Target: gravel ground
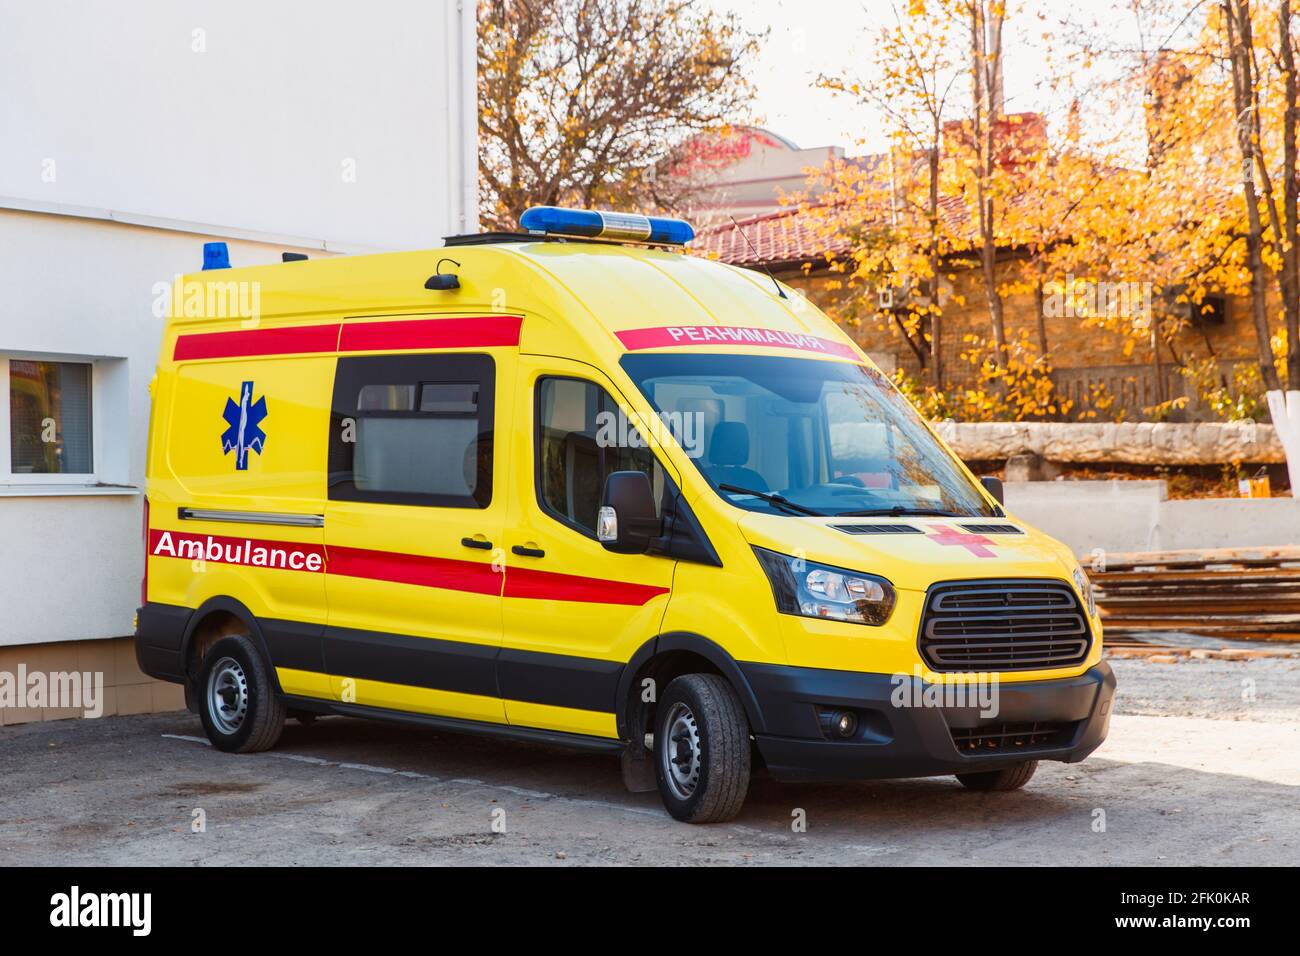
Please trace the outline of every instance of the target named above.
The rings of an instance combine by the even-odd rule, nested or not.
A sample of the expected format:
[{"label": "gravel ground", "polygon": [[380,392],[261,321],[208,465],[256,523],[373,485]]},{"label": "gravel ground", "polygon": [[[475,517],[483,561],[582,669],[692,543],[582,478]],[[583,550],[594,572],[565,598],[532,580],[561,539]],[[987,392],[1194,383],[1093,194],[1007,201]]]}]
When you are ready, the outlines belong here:
[{"label": "gravel ground", "polygon": [[[1300,855],[1300,661],[1156,663],[1117,661],[1120,701],[1107,743],[1081,765],[1043,764],[1026,790],[1005,794],[970,794],[949,778],[793,786],[757,778],[738,821],[704,828],[675,823],[662,811],[657,794],[627,794],[612,758],[340,718],[327,718],[308,728],[291,723],[274,752],[239,757],[207,747],[195,716],[180,713],[0,728],[0,858],[8,864],[226,865],[515,864],[785,864],[1292,865]],[[1256,702],[1241,700],[1242,679],[1255,680]],[[205,821],[203,832],[191,832],[197,810]]]},{"label": "gravel ground", "polygon": [[1172,664],[1150,663],[1141,659],[1111,660],[1118,686],[1116,713],[1121,715],[1180,716],[1242,721],[1300,723],[1300,658],[1264,659],[1246,662],[1187,658]]}]

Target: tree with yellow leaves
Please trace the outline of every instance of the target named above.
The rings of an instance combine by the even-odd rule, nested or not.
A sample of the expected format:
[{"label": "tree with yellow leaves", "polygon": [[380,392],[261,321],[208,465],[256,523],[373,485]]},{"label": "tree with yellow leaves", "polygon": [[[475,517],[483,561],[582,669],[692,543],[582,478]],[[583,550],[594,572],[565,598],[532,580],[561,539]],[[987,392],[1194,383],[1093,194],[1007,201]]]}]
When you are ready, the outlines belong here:
[{"label": "tree with yellow leaves", "polygon": [[931,386],[944,389],[942,309],[940,303],[943,261],[958,244],[940,210],[943,199],[941,160],[944,129],[952,118],[965,64],[952,53],[958,42],[958,0],[912,0],[906,14],[893,5],[891,23],[880,30],[872,65],[875,76],[868,80],[849,72],[819,77],[820,87],[872,104],[888,118],[892,126],[890,155],[883,163],[839,162],[817,173],[823,190],[807,215],[815,232],[826,240],[846,235],[854,239],[851,254],[832,265],[853,293],[846,307],[856,322],[883,309],[915,355]]},{"label": "tree with yellow leaves", "polygon": [[[1069,406],[1050,394],[1051,356],[1060,344],[1047,341],[1048,303],[1066,301],[1083,334],[1120,335],[1127,353],[1148,355],[1159,390],[1171,365],[1195,384],[1206,404],[1224,415],[1263,415],[1263,391],[1300,385],[1300,218],[1297,214],[1297,80],[1290,0],[1115,0],[1135,25],[1117,44],[1113,21],[1104,36],[1084,37],[1069,53],[1080,72],[1103,59],[1105,81],[1086,92],[1087,106],[1108,118],[1135,111],[1140,124],[1081,131],[1080,94],[1050,139],[1034,114],[1007,114],[1001,104],[1001,35],[1008,8],[996,0],[913,0],[878,34],[871,74],[823,78],[823,86],[877,105],[886,118],[894,141],[887,161],[845,160],[819,173],[822,189],[805,214],[834,238],[850,237],[851,251],[835,262],[850,288],[905,290],[891,317],[917,357],[924,380],[909,386],[936,413],[984,417],[1005,412],[1022,417],[1061,415]],[[967,337],[961,358],[973,365],[956,386],[939,362],[944,280],[963,269],[978,277],[988,308],[988,334]],[[1227,372],[1200,317],[1215,296],[1249,296],[1259,364]],[[1038,314],[1036,339],[1007,335],[1000,308],[1005,297],[1032,291]],[[1096,295],[1097,285],[1137,289],[1135,301]],[[1159,392],[1152,414],[1163,414],[1172,397]],[[866,294],[848,300],[871,312]],[[1072,72],[1055,59],[1054,77]],[[955,118],[935,115],[941,102]]]},{"label": "tree with yellow leaves", "polygon": [[752,95],[743,67],[756,49],[758,39],[742,30],[735,15],[719,15],[694,0],[479,0],[478,65],[481,206],[483,219],[495,228],[513,228],[524,208],[544,204],[625,209],[675,207],[690,187],[691,177],[671,173],[683,158],[677,153],[692,134],[722,129],[746,108]]},{"label": "tree with yellow leaves", "polygon": [[[875,106],[890,123],[891,143],[888,155],[877,159],[840,161],[817,173],[817,200],[802,197],[805,218],[831,249],[834,239],[850,238],[850,253],[830,262],[848,291],[836,314],[849,325],[883,317],[905,341],[916,358],[923,381],[905,383],[916,400],[936,414],[973,418],[1056,416],[1065,409],[1051,394],[1050,364],[1020,337],[1008,342],[1002,311],[1004,288],[997,275],[999,248],[1026,231],[1032,204],[1015,199],[1025,192],[1025,170],[1037,161],[1045,138],[1019,128],[1023,117],[1005,115],[1002,92],[1001,33],[1006,4],[992,0],[911,0],[905,11],[894,5],[891,22],[877,32],[869,78],[850,72],[820,78],[820,86]],[[975,267],[984,275],[990,335],[965,337],[958,357],[969,366],[960,378],[977,380],[978,388],[950,388],[952,372],[944,366],[944,302],[965,305],[962,295],[946,290],[958,271]],[[1046,214],[1034,221],[1046,227]]]},{"label": "tree with yellow leaves", "polygon": [[[1095,229],[1089,239],[1100,257],[1150,276],[1171,308],[1155,314],[1150,332],[1156,362],[1162,353],[1197,384],[1208,404],[1240,412],[1251,403],[1226,397],[1237,390],[1218,366],[1209,338],[1203,335],[1204,359],[1174,345],[1211,293],[1249,296],[1258,363],[1245,378],[1270,391],[1281,389],[1276,345],[1289,339],[1285,351],[1294,354],[1295,326],[1300,317],[1300,280],[1295,271],[1296,176],[1295,71],[1289,0],[1222,0],[1211,4],[1154,0],[1129,0],[1138,21],[1201,22],[1190,42],[1174,45],[1159,35],[1139,49],[1131,67],[1118,78],[1116,88],[1141,95],[1147,107],[1146,167],[1139,176],[1125,176],[1126,187],[1120,194],[1129,224],[1125,228]],[[1282,330],[1268,311],[1274,287],[1281,307]],[[1292,389],[1300,385],[1300,375],[1288,371]],[[1285,362],[1300,373],[1300,363]]]}]

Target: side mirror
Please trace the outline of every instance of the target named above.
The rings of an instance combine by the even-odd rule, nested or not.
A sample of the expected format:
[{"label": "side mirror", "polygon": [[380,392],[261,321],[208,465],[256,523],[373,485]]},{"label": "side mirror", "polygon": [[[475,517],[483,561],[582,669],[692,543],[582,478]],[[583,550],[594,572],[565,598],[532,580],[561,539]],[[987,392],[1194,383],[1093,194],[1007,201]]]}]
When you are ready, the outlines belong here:
[{"label": "side mirror", "polygon": [[985,490],[1001,505],[1005,505],[1004,492],[1003,483],[1001,479],[995,476],[983,476],[979,479]]},{"label": "side mirror", "polygon": [[652,487],[648,475],[638,471],[612,472],[607,479],[597,521],[597,537],[606,549],[617,553],[638,554],[647,552],[652,540],[662,534],[662,521],[657,515]]}]

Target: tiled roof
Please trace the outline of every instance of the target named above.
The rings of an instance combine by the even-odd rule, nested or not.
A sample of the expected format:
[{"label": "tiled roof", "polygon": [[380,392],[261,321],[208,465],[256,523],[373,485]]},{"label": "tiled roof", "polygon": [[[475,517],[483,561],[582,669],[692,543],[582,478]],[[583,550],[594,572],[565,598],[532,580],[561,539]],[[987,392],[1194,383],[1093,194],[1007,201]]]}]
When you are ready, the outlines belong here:
[{"label": "tiled roof", "polygon": [[[868,211],[855,210],[858,220],[836,225],[833,216],[825,217],[826,201],[819,207],[823,214],[810,213],[806,204],[701,229],[690,248],[691,252],[741,266],[766,265],[770,267],[825,263],[827,257],[845,257],[851,250],[850,232],[864,232],[889,222],[888,199]],[[1032,152],[1046,145],[1046,127],[1041,116],[1034,113],[1009,114],[999,121],[997,134],[1002,146],[997,158],[999,165],[1013,168],[1019,161],[1021,151]],[[965,198],[955,195],[940,196],[938,211],[946,234],[975,241],[976,226]],[[840,164],[851,171],[855,168],[863,179],[874,179],[887,191],[887,182],[880,179],[890,158],[887,153],[843,159]],[[951,122],[945,125],[945,137],[955,141],[970,137],[969,129],[960,122]],[[918,151],[911,156],[914,176],[924,178],[929,155]],[[1009,198],[1011,206],[1029,205],[1037,201],[1031,191],[1020,191]]]},{"label": "tiled roof", "polygon": [[690,246],[691,253],[718,259],[723,262],[741,266],[755,266],[761,264],[769,266],[798,264],[824,260],[826,253],[847,254],[851,246],[847,238],[834,238],[828,244],[798,206],[780,211],[707,227],[700,231]]},{"label": "tiled roof", "polygon": [[[728,264],[749,267],[764,265],[771,267],[811,264],[815,267],[825,263],[827,256],[842,257],[851,252],[852,242],[846,234],[837,232],[829,236],[822,216],[810,211],[826,207],[792,206],[776,212],[706,227],[700,230],[689,248],[693,254],[717,259]],[[966,203],[960,196],[946,196],[939,199],[939,212],[946,231],[951,235],[971,234],[975,227]],[[1013,205],[1030,202],[1029,194],[1019,194],[1011,198]],[[883,224],[888,214],[883,208],[876,221]],[[870,220],[861,220],[855,225],[859,228],[870,226]]]}]

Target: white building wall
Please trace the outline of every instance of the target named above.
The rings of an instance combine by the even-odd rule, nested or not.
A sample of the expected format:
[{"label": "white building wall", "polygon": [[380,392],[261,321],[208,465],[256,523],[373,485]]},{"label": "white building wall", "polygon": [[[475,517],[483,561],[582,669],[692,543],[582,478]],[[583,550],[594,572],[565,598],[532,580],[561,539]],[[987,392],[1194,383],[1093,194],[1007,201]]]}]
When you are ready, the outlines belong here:
[{"label": "white building wall", "polygon": [[83,0],[0,0],[0,197],[95,208],[272,233],[318,237],[331,243],[375,249],[432,247],[446,234],[477,231],[474,21],[476,5],[468,0],[277,0],[273,1],[139,0],[100,3]]},{"label": "white building wall", "polygon": [[[141,506],[150,401],[147,387],[155,369],[162,324],[154,309],[158,284],[201,267],[203,242],[221,238],[56,215],[0,210],[0,357],[60,359],[94,362],[94,483],[34,484],[17,475],[0,481],[0,587],[0,646],[130,635],[142,569]],[[311,248],[226,239],[234,266],[279,262],[281,251],[327,254]]]},{"label": "white building wall", "polygon": [[[845,158],[843,148],[833,146],[802,148],[767,130],[751,127],[735,129],[729,137],[716,141],[714,148],[720,155],[733,157],[722,165],[698,174],[700,191],[688,213],[698,226],[774,213],[785,208],[781,197],[820,192],[819,184],[809,182],[809,169],[821,169],[831,161]],[[708,157],[709,149],[702,150]]]},{"label": "white building wall", "polygon": [[[468,0],[286,0],[275,1],[135,0],[129,3],[89,3],[84,0],[0,0],[0,409],[0,651],[9,646],[128,636],[139,597],[142,488],[152,378],[162,323],[154,308],[160,284],[201,267],[203,241],[226,240],[234,266],[277,262],[283,250],[325,254],[437,246],[445,235],[478,230],[474,4]],[[22,360],[93,362],[93,476],[16,475],[9,466],[10,364]]]}]

